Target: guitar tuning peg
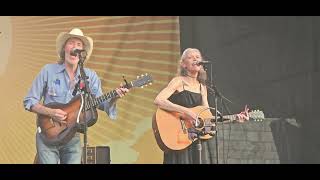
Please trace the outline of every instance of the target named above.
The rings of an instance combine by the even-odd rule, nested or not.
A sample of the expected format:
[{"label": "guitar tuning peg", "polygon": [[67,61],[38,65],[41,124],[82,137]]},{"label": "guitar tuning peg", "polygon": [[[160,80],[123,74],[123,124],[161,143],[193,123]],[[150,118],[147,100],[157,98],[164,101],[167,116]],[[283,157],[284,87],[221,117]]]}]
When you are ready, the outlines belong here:
[{"label": "guitar tuning peg", "polygon": [[137,76],[137,79],[139,79],[139,76]]},{"label": "guitar tuning peg", "polygon": [[149,73],[144,74],[147,76],[148,74]]},{"label": "guitar tuning peg", "polygon": [[141,86],[141,88],[144,88],[144,86]]},{"label": "guitar tuning peg", "polygon": [[149,83],[149,85],[152,85],[152,83]]},{"label": "guitar tuning peg", "polygon": [[141,74],[141,77],[145,76],[143,75],[145,74]]}]

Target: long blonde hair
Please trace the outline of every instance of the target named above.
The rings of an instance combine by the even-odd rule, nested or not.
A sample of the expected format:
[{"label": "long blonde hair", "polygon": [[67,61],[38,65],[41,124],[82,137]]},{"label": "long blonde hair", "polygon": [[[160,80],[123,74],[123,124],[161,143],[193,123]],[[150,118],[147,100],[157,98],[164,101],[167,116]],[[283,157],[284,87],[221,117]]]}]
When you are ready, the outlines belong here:
[{"label": "long blonde hair", "polygon": [[[182,65],[183,62],[186,58],[189,53],[194,52],[194,51],[199,53],[202,58],[201,52],[198,49],[194,48],[188,48],[186,49],[185,49],[181,56],[179,63],[178,70],[177,76],[178,75],[183,76],[187,76],[187,71]],[[206,71],[205,71],[202,66],[201,69],[198,74],[197,76],[197,80],[203,85],[206,85],[207,75]]]}]

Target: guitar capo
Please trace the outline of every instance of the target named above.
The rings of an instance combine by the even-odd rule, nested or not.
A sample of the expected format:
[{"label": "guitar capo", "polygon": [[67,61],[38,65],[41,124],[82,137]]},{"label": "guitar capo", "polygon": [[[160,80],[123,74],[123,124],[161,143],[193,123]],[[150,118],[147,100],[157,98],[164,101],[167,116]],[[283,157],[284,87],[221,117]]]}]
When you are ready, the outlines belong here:
[{"label": "guitar capo", "polygon": [[122,76],[125,83],[125,87],[128,87],[129,85],[126,79],[125,78],[124,74],[123,76]]}]

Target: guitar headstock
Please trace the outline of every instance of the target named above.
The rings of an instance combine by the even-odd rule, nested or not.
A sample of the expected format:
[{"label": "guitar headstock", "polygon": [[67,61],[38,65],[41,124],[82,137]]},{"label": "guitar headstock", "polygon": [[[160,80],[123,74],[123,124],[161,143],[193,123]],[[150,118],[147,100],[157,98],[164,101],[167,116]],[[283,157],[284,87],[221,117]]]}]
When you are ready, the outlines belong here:
[{"label": "guitar headstock", "polygon": [[149,85],[152,85],[153,80],[151,76],[150,75],[146,73],[147,74],[143,74],[139,76],[137,76],[137,79],[132,81],[129,84],[131,89],[132,86],[133,87],[141,87],[141,88],[145,87]]},{"label": "guitar headstock", "polygon": [[257,121],[263,121],[265,118],[263,111],[258,110],[254,110],[248,113],[249,115],[250,120]]}]

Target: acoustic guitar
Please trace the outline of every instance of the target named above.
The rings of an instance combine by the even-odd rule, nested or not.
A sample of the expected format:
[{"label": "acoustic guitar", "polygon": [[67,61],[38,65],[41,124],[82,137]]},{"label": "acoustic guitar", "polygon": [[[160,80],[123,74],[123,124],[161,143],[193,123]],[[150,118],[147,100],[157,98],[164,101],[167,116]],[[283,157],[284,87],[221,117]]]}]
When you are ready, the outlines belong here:
[{"label": "acoustic guitar", "polygon": [[[152,124],[153,132],[156,140],[159,147],[162,151],[177,150],[181,150],[187,148],[193,142],[198,139],[208,139],[213,138],[216,132],[215,128],[217,123],[215,119],[210,110],[210,109],[204,106],[198,106],[189,109],[198,115],[198,119],[195,123],[188,118],[180,113],[169,111],[164,110],[159,107],[153,117]],[[249,120],[260,121],[264,119],[264,112],[257,110],[249,112]],[[237,120],[236,114],[232,115],[226,115],[219,118],[222,119],[222,123],[229,123]]]},{"label": "acoustic guitar", "polygon": [[[91,103],[86,103],[86,107],[83,107],[83,99],[86,98],[86,102],[89,102],[89,97],[85,97],[81,94],[74,96],[69,103],[65,104],[57,103],[51,103],[44,105],[47,107],[57,109],[61,109],[67,113],[66,123],[63,124],[54,120],[50,117],[45,115],[39,114],[37,116],[37,130],[44,142],[48,145],[56,145],[63,144],[69,141],[75,134],[77,132],[83,133],[84,126],[85,120],[87,123],[87,127],[91,127],[97,122],[98,116],[97,112],[96,107],[103,102],[111,99],[118,96],[115,90],[113,90],[101,96],[96,98],[92,97]],[[125,88],[143,87],[147,85],[152,83],[152,77],[147,74],[146,75],[142,75],[135,80],[130,82],[123,86]],[[84,115],[84,110],[85,112],[85,118]]]}]

